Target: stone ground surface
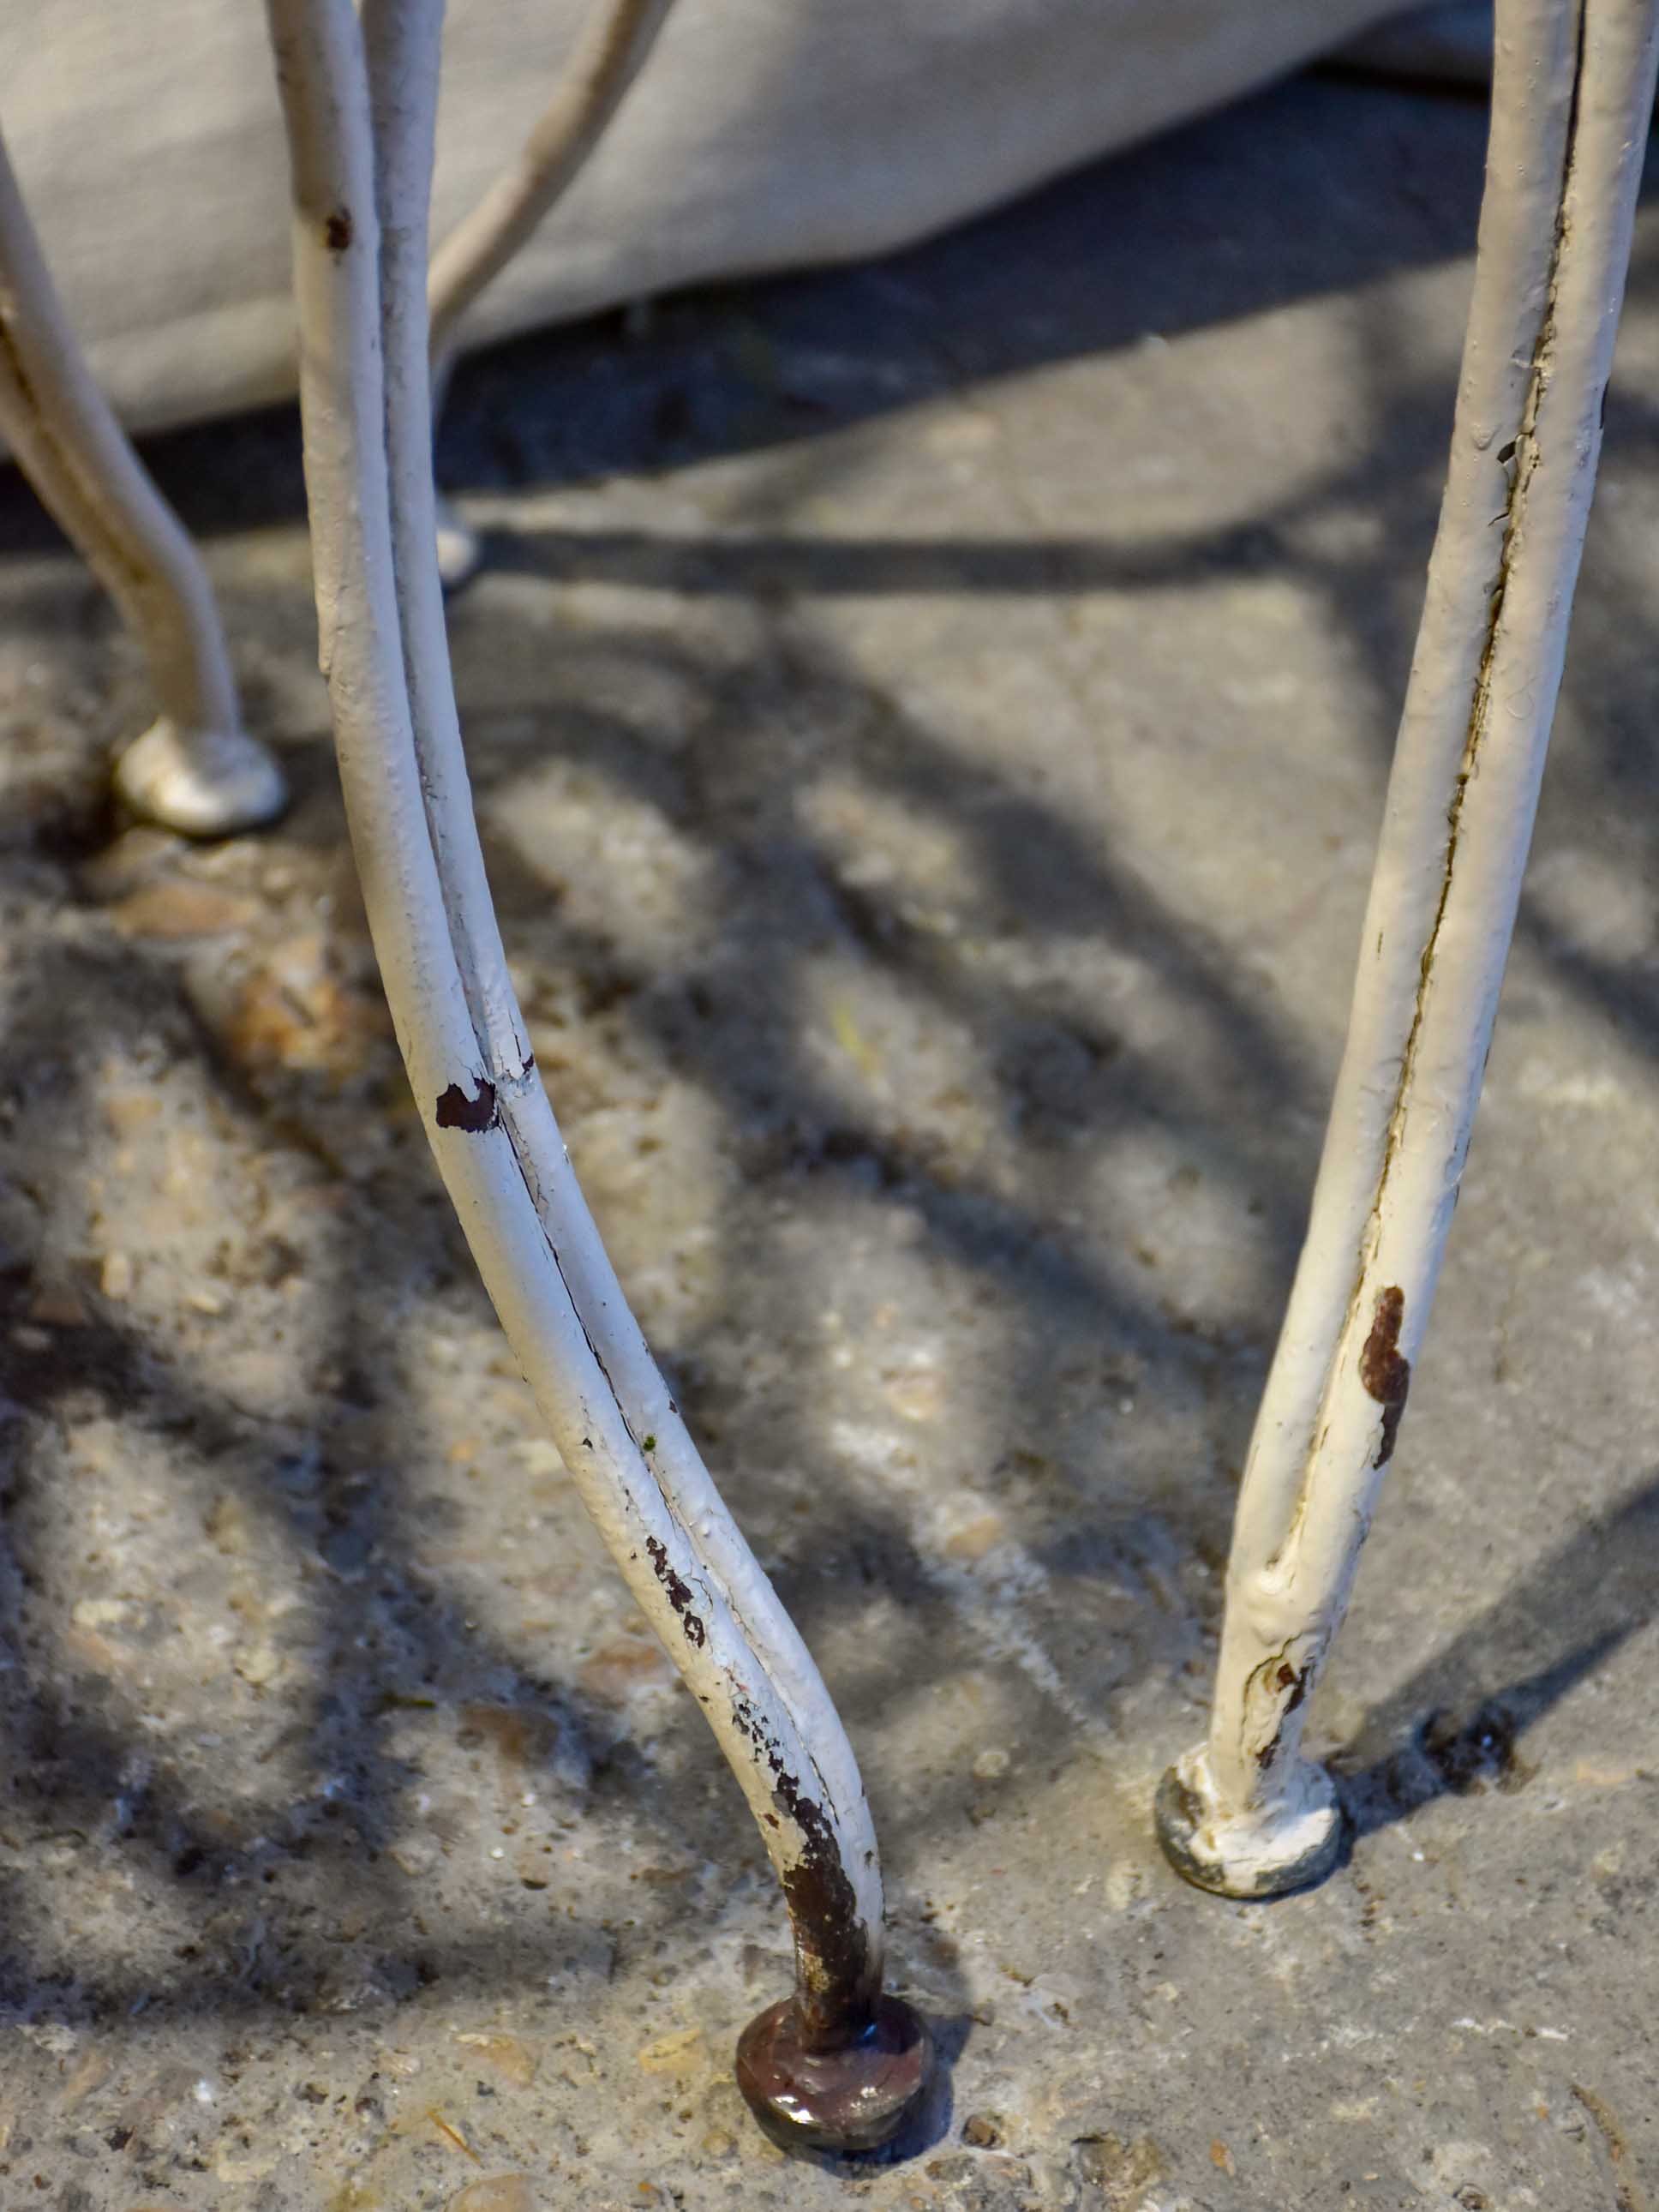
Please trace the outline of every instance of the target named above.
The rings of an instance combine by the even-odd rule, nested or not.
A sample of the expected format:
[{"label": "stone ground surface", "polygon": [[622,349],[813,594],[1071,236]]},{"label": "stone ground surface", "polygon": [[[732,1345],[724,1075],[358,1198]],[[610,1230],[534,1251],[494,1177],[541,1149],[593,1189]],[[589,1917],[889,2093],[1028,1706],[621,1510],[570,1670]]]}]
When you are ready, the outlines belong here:
[{"label": "stone ground surface", "polygon": [[145,714],[135,657],[15,480],[0,486],[0,874],[3,1794],[0,1794],[0,2205],[62,2212],[492,2212],[869,2205],[873,2212],[1350,2212],[1391,2207],[1624,2212],[1659,2202],[1653,1837],[1659,1805],[1659,1382],[1650,1316],[1659,1270],[1659,204],[1646,209],[1559,733],[1483,1113],[1431,1346],[1315,1735],[1337,1759],[1360,1833],[1349,1866],[1312,1896],[1240,1908],[1181,1888],[1150,1839],[1157,1776],[1201,1725],[1235,1481],[1296,1248],[1335,1053],[1449,422],[1485,122],[1478,105],[1318,79],[1295,85],[888,265],[708,297],[495,355],[461,380],[441,467],[492,560],[453,612],[453,651],[491,862],[542,1066],[626,1280],[732,1503],[813,1644],[864,1760],[890,1872],[894,1981],[934,2017],[951,2073],[921,2138],[873,2168],[787,2163],[747,2124],[730,2072],[736,2029],[788,1985],[785,1920],[733,1785],[581,1516],[502,1346],[428,1162],[388,1035],[353,889],[318,678],[291,416],[173,438],[154,459],[210,552],[254,721],[283,747],[299,801],[277,833],[206,852],[116,831],[100,808],[101,750]]}]

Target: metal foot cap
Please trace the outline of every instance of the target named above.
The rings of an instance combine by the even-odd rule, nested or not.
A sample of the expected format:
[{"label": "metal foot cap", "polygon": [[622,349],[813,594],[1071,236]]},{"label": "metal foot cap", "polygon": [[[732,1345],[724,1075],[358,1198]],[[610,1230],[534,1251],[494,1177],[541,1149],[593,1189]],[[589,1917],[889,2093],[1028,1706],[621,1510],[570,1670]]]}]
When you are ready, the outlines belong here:
[{"label": "metal foot cap", "polygon": [[751,2020],[738,2039],[736,2081],[759,2123],[771,2139],[787,2149],[868,2152],[891,2142],[921,2106],[933,2075],[933,2045],[927,2024],[912,2008],[895,1997],[879,1998],[868,2028],[848,2043],[830,2050],[811,2049],[802,2042],[794,1999],[781,2000]]},{"label": "metal foot cap", "polygon": [[1154,1816],[1158,1841],[1168,1863],[1184,1881],[1206,1892],[1243,1900],[1264,1900],[1315,1886],[1327,1878],[1341,1858],[1346,1836],[1345,1820],[1328,1777],[1321,1767],[1310,1767],[1304,1804],[1294,1812],[1281,1808],[1271,1820],[1239,1816],[1212,1818],[1200,1791],[1176,1765],[1167,1771],[1158,1791]]},{"label": "metal foot cap", "polygon": [[164,716],[127,747],[115,763],[113,780],[118,796],[136,815],[185,836],[204,839],[225,836],[266,825],[283,811],[289,799],[285,781],[274,758],[263,744],[240,729],[184,732]]},{"label": "metal foot cap", "polygon": [[446,593],[459,592],[476,574],[483,562],[483,541],[479,532],[464,520],[447,501],[440,500],[437,507],[436,551],[441,584]]}]

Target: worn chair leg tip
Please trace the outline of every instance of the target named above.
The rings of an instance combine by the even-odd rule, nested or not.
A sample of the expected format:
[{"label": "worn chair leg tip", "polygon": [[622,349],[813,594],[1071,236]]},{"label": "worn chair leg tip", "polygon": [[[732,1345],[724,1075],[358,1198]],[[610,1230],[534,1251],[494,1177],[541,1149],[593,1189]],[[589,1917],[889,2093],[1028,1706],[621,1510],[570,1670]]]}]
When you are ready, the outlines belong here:
[{"label": "worn chair leg tip", "polygon": [[1346,1822],[1334,1789],[1321,1769],[1307,1804],[1293,1815],[1257,1823],[1237,1818],[1220,1822],[1210,1817],[1200,1796],[1176,1765],[1165,1771],[1153,1809],[1156,1833],[1165,1859],[1182,1880],[1207,1893],[1244,1901],[1262,1901],[1315,1887],[1324,1881],[1340,1863],[1346,1841]]},{"label": "worn chair leg tip", "polygon": [[270,824],[285,810],[289,794],[281,770],[265,746],[241,730],[183,731],[164,715],[125,749],[114,764],[113,781],[118,799],[137,817],[186,836],[202,839],[224,837]]},{"label": "worn chair leg tip", "polygon": [[933,2079],[933,2040],[923,2018],[902,2000],[884,1996],[864,2033],[830,2051],[810,2048],[801,2040],[799,2015],[793,1997],[772,2005],[750,2022],[738,2039],[736,2063],[737,2082],[760,2125],[771,2140],[787,2150],[868,2153],[891,2142],[920,2111]]},{"label": "worn chair leg tip", "polygon": [[441,585],[447,595],[459,592],[475,575],[483,562],[483,541],[481,534],[464,520],[446,500],[437,501],[436,552]]}]

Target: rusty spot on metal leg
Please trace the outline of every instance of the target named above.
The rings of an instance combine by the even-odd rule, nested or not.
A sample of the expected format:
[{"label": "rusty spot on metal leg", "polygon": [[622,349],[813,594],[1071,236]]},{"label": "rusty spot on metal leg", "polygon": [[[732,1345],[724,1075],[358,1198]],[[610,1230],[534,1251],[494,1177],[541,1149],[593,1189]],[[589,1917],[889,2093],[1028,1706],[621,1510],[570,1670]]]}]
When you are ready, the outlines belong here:
[{"label": "rusty spot on metal leg", "polygon": [[688,1642],[701,1649],[706,1642],[706,1625],[695,1609],[692,1589],[669,1563],[665,1547],[658,1539],[647,1537],[645,1545],[655,1572],[679,1619]]},{"label": "rusty spot on metal leg", "polygon": [[782,1875],[782,1885],[796,1936],[811,1957],[814,1972],[803,1978],[796,1999],[803,2036],[809,2045],[829,2049],[863,2033],[878,1990],[852,1884],[844,1867],[831,1822],[820,1803],[805,1795],[780,1760],[772,1758],[776,1799],[805,1838],[800,1859]]},{"label": "rusty spot on metal leg", "polygon": [[772,1771],[775,1806],[793,1823],[803,1838],[799,1855],[781,1876],[796,1941],[798,2033],[807,2046],[828,2051],[856,2039],[867,2030],[880,1990],[879,1968],[860,1917],[855,1890],[843,1863],[833,1819],[787,1764],[764,1722],[741,1697],[733,1705],[733,1717]]},{"label": "rusty spot on metal leg", "polygon": [[355,233],[353,218],[349,210],[341,205],[326,217],[324,228],[325,241],[329,251],[337,256],[345,252],[352,243]]},{"label": "rusty spot on metal leg", "polygon": [[1410,1387],[1411,1366],[1397,1348],[1404,1313],[1404,1292],[1399,1286],[1390,1286],[1378,1292],[1372,1327],[1362,1350],[1359,1364],[1360,1379],[1368,1394],[1384,1408],[1381,1438],[1374,1466],[1381,1468],[1391,1458]]},{"label": "rusty spot on metal leg", "polygon": [[470,1097],[461,1085],[452,1083],[435,1102],[434,1116],[438,1127],[459,1129],[473,1133],[482,1133],[494,1127],[498,1121],[496,1088],[488,1079],[479,1076],[476,1096]]},{"label": "rusty spot on metal leg", "polygon": [[1256,1754],[1258,1768],[1265,1771],[1271,1765],[1281,1746],[1285,1723],[1305,1699],[1313,1669],[1311,1662],[1298,1669],[1287,1661],[1281,1661],[1269,1677],[1272,1687],[1282,1692],[1289,1692],[1279,1710],[1279,1723],[1271,1739]]}]

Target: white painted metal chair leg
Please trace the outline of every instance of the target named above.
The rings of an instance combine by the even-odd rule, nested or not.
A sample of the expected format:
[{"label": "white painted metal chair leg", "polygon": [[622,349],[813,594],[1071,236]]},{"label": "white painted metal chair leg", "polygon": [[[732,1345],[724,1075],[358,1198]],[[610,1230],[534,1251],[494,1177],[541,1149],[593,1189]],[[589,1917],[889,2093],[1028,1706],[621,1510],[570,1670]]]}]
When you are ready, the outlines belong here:
[{"label": "white painted metal chair leg", "polygon": [[869,2148],[895,2133],[924,2094],[932,2060],[926,2027],[882,1990],[882,1892],[873,1831],[853,1752],[811,1659],[720,1500],[625,1304],[580,1196],[525,1040],[482,867],[451,685],[434,542],[425,283],[426,226],[442,0],[366,0],[361,33],[350,0],[266,0],[292,155],[303,425],[321,645],[354,848],[387,997],[428,1136],[489,1290],[576,1486],[636,1598],[696,1696],[754,1813],[787,1899],[796,1942],[797,1991],[753,2023],[739,2045],[738,2077],[762,2119],[793,2142]]},{"label": "white painted metal chair leg", "polygon": [[[598,0],[557,79],[553,94],[514,163],[443,242],[433,259],[428,279],[434,421],[441,410],[454,360],[458,325],[481,293],[515,255],[580,174],[650,51],[672,0]],[[483,555],[479,537],[446,501],[440,500],[437,511],[437,563],[446,589],[457,590],[476,572]]]},{"label": "white painted metal chair leg", "polygon": [[1176,1869],[1200,1886],[1238,1898],[1270,1896],[1321,1878],[1340,1852],[1340,1815],[1331,1778],[1300,1749],[1308,1701],[1339,1627],[1423,1339],[1478,1098],[1542,772],[1601,441],[1601,419],[1654,94],[1656,0],[1500,0],[1491,137],[1475,280],[1443,505],[1388,799],[1348,1033],[1304,1252],[1253,1438],[1237,1513],[1209,1736],[1166,1775],[1157,1808],[1160,1840]]},{"label": "white painted metal chair leg", "polygon": [[242,728],[235,689],[210,587],[187,536],[150,481],[85,364],[52,281],[3,146],[0,143],[0,432],[39,495],[110,592],[143,647],[161,716],[121,754],[114,770],[117,790],[136,812],[189,836],[216,837],[271,821],[286,803],[285,784],[270,753]]}]

